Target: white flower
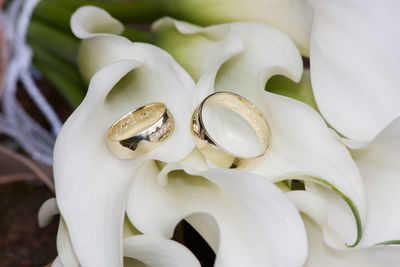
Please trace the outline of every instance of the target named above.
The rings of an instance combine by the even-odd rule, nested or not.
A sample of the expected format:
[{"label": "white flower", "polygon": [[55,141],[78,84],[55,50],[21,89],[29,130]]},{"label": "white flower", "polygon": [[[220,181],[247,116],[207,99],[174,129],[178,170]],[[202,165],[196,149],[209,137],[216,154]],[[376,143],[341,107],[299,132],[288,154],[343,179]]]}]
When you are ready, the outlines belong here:
[{"label": "white flower", "polygon": [[[149,159],[155,159],[167,162],[183,159],[193,148],[192,140],[189,130],[185,126],[191,115],[190,103],[193,96],[194,82],[190,77],[167,53],[156,47],[148,44],[133,43],[121,37],[100,36],[89,39],[87,42],[109,40],[116,46],[103,50],[95,50],[100,61],[95,70],[96,74],[91,80],[86,98],[64,125],[58,137],[54,152],[54,173],[58,206],[68,228],[74,250],[82,266],[118,266],[122,261],[122,226],[127,198],[135,171],[140,164]],[[129,161],[119,160],[108,151],[105,141],[105,134],[109,126],[122,115],[134,108],[144,104],[157,101],[165,103],[174,115],[176,125],[174,135],[158,149],[138,159]],[[90,25],[87,20],[80,22],[87,28],[96,27],[97,30],[119,30],[119,23],[108,16],[104,24],[94,23]],[[90,32],[85,32],[82,26],[82,31],[72,28],[81,37],[90,37]],[[180,149],[175,149],[175,144],[182,142],[188,144]],[[108,57],[106,53],[114,53],[116,57]]]},{"label": "white flower", "polygon": [[[265,83],[273,75],[280,74],[298,82],[302,74],[302,61],[296,47],[288,37],[276,29],[257,23],[235,23],[202,28],[167,18],[156,23],[153,29],[160,34],[159,45],[168,50],[192,76],[196,82],[165,52],[151,45],[134,43],[115,35],[122,31],[122,26],[105,12],[97,8],[85,7],[78,10],[72,19],[72,31],[83,40],[80,53],[80,69],[90,83],[87,97],[64,126],[56,143],[54,161],[57,201],[63,219],[60,224],[60,240],[64,240],[58,260],[65,266],[72,259],[71,266],[117,266],[121,264],[122,255],[135,258],[153,266],[165,266],[171,263],[159,260],[161,254],[172,261],[178,254],[182,261],[179,266],[198,266],[198,262],[187,249],[169,240],[175,227],[182,219],[186,219],[206,240],[217,254],[216,266],[301,266],[307,257],[306,239],[303,224],[298,213],[287,199],[292,201],[300,211],[308,214],[323,230],[328,244],[340,248],[346,244],[357,244],[367,220],[367,202],[359,171],[340,139],[333,135],[317,112],[305,104],[292,99],[264,92]],[[249,99],[263,111],[271,126],[272,142],[268,155],[260,165],[246,172],[216,168],[210,165],[194,147],[189,126],[191,113],[202,99],[214,91],[233,91]],[[107,149],[104,138],[107,128],[122,115],[134,108],[155,101],[164,102],[174,115],[176,127],[174,134],[159,148],[142,157],[127,161],[116,159]],[[305,180],[306,191],[288,193],[288,198],[272,184],[291,179]],[[304,216],[311,250],[316,250],[313,222]],[[138,230],[129,234],[122,245],[122,233],[124,221],[126,226],[130,220]],[[369,158],[353,154],[360,166]],[[228,120],[223,122],[228,130],[233,122]],[[309,257],[307,264],[311,265],[316,262]],[[124,220],[125,209],[129,220]]]}]

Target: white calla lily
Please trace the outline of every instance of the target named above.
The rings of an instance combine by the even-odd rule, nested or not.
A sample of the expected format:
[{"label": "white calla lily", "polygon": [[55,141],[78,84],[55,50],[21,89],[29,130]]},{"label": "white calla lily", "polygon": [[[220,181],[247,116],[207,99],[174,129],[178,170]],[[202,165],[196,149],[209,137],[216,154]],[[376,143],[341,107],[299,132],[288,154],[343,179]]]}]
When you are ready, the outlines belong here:
[{"label": "white calla lily", "polygon": [[[137,170],[128,202],[127,213],[130,219],[141,232],[153,235],[160,235],[166,238],[172,237],[175,226],[185,218],[206,240],[217,254],[215,266],[300,266],[304,261],[307,254],[304,229],[298,213],[278,188],[262,177],[246,172],[217,168],[199,172],[178,162],[167,164],[161,172],[160,166],[153,162],[147,162]],[[287,253],[292,256],[286,258]],[[195,150],[195,154],[200,153]]]},{"label": "white calla lily", "polygon": [[[237,93],[249,99],[260,108],[269,121],[272,134],[272,142],[268,155],[263,162],[250,171],[266,177],[272,181],[276,182],[287,179],[305,179],[324,185],[336,192],[346,201],[353,214],[353,231],[349,232],[344,229],[336,229],[344,235],[345,241],[349,244],[357,244],[361,237],[361,228],[366,216],[366,201],[364,188],[358,170],[346,148],[332,136],[330,131],[318,113],[307,105],[292,99],[264,92],[266,81],[273,75],[280,74],[297,81],[301,78],[302,69],[301,58],[292,42],[282,33],[270,27],[261,24],[251,23],[237,23],[213,26],[206,28],[201,28],[167,18],[156,22],[153,28],[161,36],[159,45],[171,53],[187,69],[204,68],[205,64],[195,65],[196,59],[207,57],[207,53],[211,50],[213,55],[218,54],[222,57],[212,57],[208,67],[214,71],[210,74],[209,69],[197,70],[193,73],[205,73],[199,79],[196,89],[196,96],[203,96],[218,91],[229,91]],[[233,39],[232,35],[237,37],[242,43],[242,51],[235,51],[230,58],[226,58],[225,49],[221,44],[223,39]],[[176,49],[167,41],[169,32],[173,33],[171,43],[181,41],[180,46]],[[234,122],[226,120],[222,123],[226,126],[221,130],[225,133],[230,130],[229,123]],[[200,37],[203,50],[198,51],[196,42]],[[227,142],[226,145],[235,145],[235,142]],[[214,50],[220,49],[219,54]],[[194,40],[189,40],[192,35]],[[203,98],[198,98],[197,103]],[[245,136],[244,139],[252,139]],[[220,68],[214,69],[216,65]]]},{"label": "white calla lily", "polygon": [[[99,36],[98,42],[108,44],[114,41],[114,50],[106,54],[94,47],[90,54],[80,54],[91,61],[90,55],[99,58],[99,66],[89,70],[89,74],[97,71],[99,67],[107,65],[91,78],[87,96],[64,125],[58,137],[54,152],[54,171],[57,199],[61,213],[66,223],[77,258],[83,266],[117,266],[122,264],[122,225],[126,202],[133,175],[141,162],[150,159],[156,159],[168,162],[182,159],[191,151],[194,145],[189,130],[186,126],[190,116],[191,107],[190,103],[193,96],[194,82],[172,57],[157,47],[145,44],[134,44],[122,39],[122,37]],[[105,138],[106,131],[114,122],[129,111],[150,102],[163,102],[174,115],[175,125],[174,134],[160,147],[141,157],[131,160],[118,160],[107,148]],[[81,10],[89,15],[97,14],[86,8]],[[82,22],[73,18],[72,25]]]},{"label": "white calla lily", "polygon": [[[96,74],[91,81],[87,97],[65,124],[56,143],[54,155],[54,167],[56,190],[60,210],[64,217],[70,231],[71,239],[80,262],[86,266],[114,266],[120,261],[120,238],[122,221],[127,195],[133,174],[138,165],[143,161],[150,158],[154,158],[166,161],[179,159],[187,154],[191,149],[192,140],[189,131],[185,131],[185,122],[191,118],[183,114],[175,116],[175,134],[160,147],[145,156],[129,161],[123,161],[116,158],[107,148],[105,141],[105,134],[109,126],[120,116],[143,103],[158,101],[166,102],[171,111],[178,111],[185,110],[185,103],[189,103],[191,96],[187,94],[192,88],[192,84],[182,81],[175,72],[171,73],[162,68],[152,73],[161,79],[146,83],[153,91],[158,89],[159,95],[149,95],[147,100],[143,97],[135,98],[129,90],[147,90],[145,81],[141,81],[128,85],[137,85],[132,87],[122,85],[116,97],[120,97],[118,102],[107,102],[106,97],[115,84],[126,74],[139,64],[134,61],[127,60],[109,65]],[[173,99],[179,102],[172,105],[164,95],[168,93],[168,88],[183,91]],[[179,140],[187,140],[182,149],[178,149],[175,144]],[[166,79],[162,79],[162,75],[168,75]],[[170,64],[174,64],[171,58]],[[106,243],[100,240],[108,240]]]}]

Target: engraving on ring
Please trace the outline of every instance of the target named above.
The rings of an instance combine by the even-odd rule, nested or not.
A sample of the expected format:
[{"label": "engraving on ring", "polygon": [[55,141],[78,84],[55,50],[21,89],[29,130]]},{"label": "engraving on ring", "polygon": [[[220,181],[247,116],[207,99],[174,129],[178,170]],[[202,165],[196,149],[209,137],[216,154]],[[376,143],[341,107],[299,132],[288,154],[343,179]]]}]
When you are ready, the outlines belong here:
[{"label": "engraving on ring", "polygon": [[161,103],[153,103],[141,107],[134,110],[125,115],[112,125],[107,132],[106,138],[107,144],[111,152],[117,157],[121,159],[129,159],[151,151],[163,142],[173,133],[174,127],[174,122],[173,117],[167,109],[165,105]]}]

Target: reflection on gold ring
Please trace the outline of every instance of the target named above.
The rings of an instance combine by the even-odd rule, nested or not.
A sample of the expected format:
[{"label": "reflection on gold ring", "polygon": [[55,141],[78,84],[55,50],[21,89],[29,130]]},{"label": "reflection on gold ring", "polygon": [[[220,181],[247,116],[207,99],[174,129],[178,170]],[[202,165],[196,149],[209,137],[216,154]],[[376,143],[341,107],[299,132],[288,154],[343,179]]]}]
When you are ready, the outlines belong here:
[{"label": "reflection on gold ring", "polygon": [[107,132],[106,136],[107,144],[111,152],[117,157],[121,159],[128,159],[133,158],[148,152],[159,146],[164,141],[174,132],[174,122],[173,117],[164,104],[160,103],[151,103],[138,108],[130,112],[122,117],[111,126]]},{"label": "reflection on gold ring", "polygon": [[[270,127],[262,112],[253,104],[248,100],[241,96],[230,92],[218,92],[207,96],[196,109],[193,114],[191,124],[191,129],[194,136],[195,144],[205,157],[214,163],[221,167],[230,168],[246,169],[255,165],[266,153],[270,145],[271,139]],[[261,146],[261,153],[250,157],[246,157],[234,154],[221,147],[210,135],[204,125],[203,116],[202,112],[205,105],[222,106],[235,112],[245,119],[255,132]]]}]

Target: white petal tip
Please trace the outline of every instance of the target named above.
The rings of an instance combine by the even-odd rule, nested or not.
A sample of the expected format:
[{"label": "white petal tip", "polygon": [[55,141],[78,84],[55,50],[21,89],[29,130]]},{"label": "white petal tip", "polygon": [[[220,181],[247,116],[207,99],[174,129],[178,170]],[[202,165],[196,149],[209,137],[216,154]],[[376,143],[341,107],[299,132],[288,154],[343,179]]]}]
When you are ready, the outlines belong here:
[{"label": "white petal tip", "polygon": [[71,18],[71,29],[75,36],[81,39],[84,39],[92,37],[100,33],[116,34],[118,35],[122,33],[125,27],[117,20],[104,10],[100,8],[92,6],[84,6],[77,9]]},{"label": "white petal tip", "polygon": [[58,208],[57,203],[55,198],[51,198],[49,199],[43,203],[39,210],[38,215],[38,223],[41,228],[45,227],[46,226],[50,223],[53,216],[59,214],[60,212]]}]

